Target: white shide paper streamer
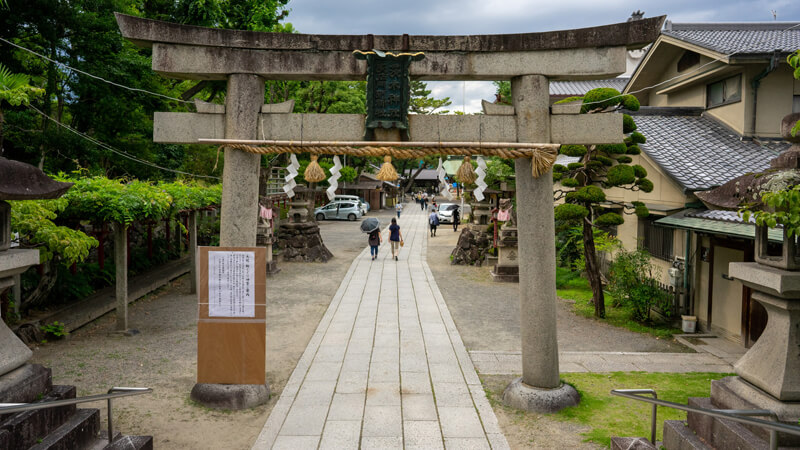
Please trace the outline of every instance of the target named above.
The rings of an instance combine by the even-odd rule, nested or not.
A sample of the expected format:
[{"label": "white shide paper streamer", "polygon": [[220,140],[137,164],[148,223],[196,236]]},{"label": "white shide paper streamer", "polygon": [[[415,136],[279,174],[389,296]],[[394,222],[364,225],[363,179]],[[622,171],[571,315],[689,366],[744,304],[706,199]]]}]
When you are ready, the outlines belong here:
[{"label": "white shide paper streamer", "polygon": [[290,163],[285,169],[289,172],[285,177],[286,184],[283,187],[284,192],[286,193],[287,197],[292,198],[295,194],[293,190],[296,185],[294,179],[298,174],[298,170],[300,166],[295,155],[296,154],[290,154]]},{"label": "white shide paper streamer", "polygon": [[338,181],[337,181],[340,177],[340,171],[342,167],[339,157],[336,154],[333,158],[334,164],[330,171],[331,175],[328,180],[330,187],[325,191],[330,201],[333,201],[335,197],[335,192],[338,187]]},{"label": "white shide paper streamer", "polygon": [[437,170],[438,178],[440,182],[440,191],[448,200],[452,200],[453,196],[450,191],[449,186],[445,178],[446,174],[441,158],[439,158]]},{"label": "white shide paper streamer", "polygon": [[476,200],[480,202],[484,199],[483,191],[489,186],[484,181],[485,179],[487,166],[485,160],[481,156],[477,156],[477,168],[475,172],[478,176],[475,182],[477,186],[473,191],[473,194]]}]

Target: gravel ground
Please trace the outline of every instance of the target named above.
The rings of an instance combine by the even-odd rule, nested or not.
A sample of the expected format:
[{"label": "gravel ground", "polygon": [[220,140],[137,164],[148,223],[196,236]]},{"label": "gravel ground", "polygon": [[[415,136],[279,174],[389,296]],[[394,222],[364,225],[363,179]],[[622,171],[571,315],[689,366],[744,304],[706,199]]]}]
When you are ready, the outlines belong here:
[{"label": "gravel ground", "polygon": [[[358,230],[359,222],[327,221],[320,223],[323,241],[336,257],[327,263],[279,263],[281,273],[267,279],[267,377],[273,396],[267,404],[247,411],[216,411],[195,404],[188,398],[196,376],[196,331],[197,299],[190,294],[186,275],[129,307],[130,327],[140,330],[141,334],[125,337],[112,334],[115,324],[113,315],[107,315],[73,332],[68,339],[48,343],[35,348],[32,362],[52,368],[55,384],[76,384],[79,396],[100,393],[114,386],[146,386],[154,389],[153,394],[119,400],[114,403],[115,428],[125,434],[145,434],[154,436],[156,448],[179,449],[248,449],[254,442],[353,259],[366,247],[366,236]],[[368,217],[379,217],[387,226],[393,211],[371,211]],[[83,406],[100,408],[105,421],[105,403],[96,403]]]},{"label": "gravel ground", "polygon": [[[519,316],[519,284],[493,282],[489,267],[479,267],[451,265],[449,256],[456,243],[461,230],[453,233],[452,226],[441,227],[436,237],[429,240],[427,260],[468,351],[520,351],[521,342]],[[691,350],[675,341],[668,341],[614,327],[593,319],[576,316],[571,310],[571,301],[558,298],[557,322],[559,351],[615,351],[638,352],[686,352]]]}]

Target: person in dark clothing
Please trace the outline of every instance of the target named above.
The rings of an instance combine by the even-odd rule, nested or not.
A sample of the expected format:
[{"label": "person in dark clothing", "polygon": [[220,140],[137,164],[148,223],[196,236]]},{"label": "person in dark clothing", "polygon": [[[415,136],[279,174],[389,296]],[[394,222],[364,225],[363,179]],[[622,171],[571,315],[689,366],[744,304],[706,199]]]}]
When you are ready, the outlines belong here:
[{"label": "person in dark clothing", "polygon": [[373,260],[377,259],[378,251],[378,247],[382,241],[381,232],[380,234],[380,229],[377,229],[369,233],[368,242],[370,246],[371,255]]},{"label": "person in dark clothing", "polygon": [[459,210],[457,207],[453,212],[452,216],[453,226],[454,232],[457,231],[459,223],[460,223],[460,217]]},{"label": "person in dark clothing", "polygon": [[397,225],[397,220],[394,218],[392,218],[390,228],[389,226],[390,234],[390,240],[392,255],[397,262],[399,252],[400,244],[403,240],[399,225]]}]

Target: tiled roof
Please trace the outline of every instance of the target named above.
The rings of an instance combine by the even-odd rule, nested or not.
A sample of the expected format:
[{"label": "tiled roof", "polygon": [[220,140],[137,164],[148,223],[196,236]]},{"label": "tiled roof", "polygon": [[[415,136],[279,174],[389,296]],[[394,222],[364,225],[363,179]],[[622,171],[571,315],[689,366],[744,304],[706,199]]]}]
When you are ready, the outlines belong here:
[{"label": "tiled roof", "polygon": [[638,130],[646,136],[648,142],[641,146],[642,150],[684,188],[691,191],[704,190],[721,185],[731,179],[749,172],[756,172],[768,169],[770,160],[788,147],[788,143],[782,142],[765,146],[753,141],[741,140],[739,136],[706,116],[670,116],[648,115],[635,117]]},{"label": "tiled roof", "polygon": [[622,92],[630,78],[611,78],[613,79],[577,81],[552,81],[549,86],[549,91],[550,95],[567,96],[582,96],[592,89],[604,87],[610,87]]},{"label": "tiled roof", "polygon": [[785,53],[792,52],[800,48],[800,22],[759,22],[727,23],[686,23],[680,24],[667,22],[662,34],[724,54],[762,54],[771,53],[776,50]]},{"label": "tiled roof", "polygon": [[[754,239],[755,235],[755,227],[753,223],[745,223],[736,212],[730,211],[688,209],[655,221],[656,225],[692,230],[696,231],[741,238]],[[779,242],[783,240],[782,230],[771,228],[768,232],[769,240]]]}]

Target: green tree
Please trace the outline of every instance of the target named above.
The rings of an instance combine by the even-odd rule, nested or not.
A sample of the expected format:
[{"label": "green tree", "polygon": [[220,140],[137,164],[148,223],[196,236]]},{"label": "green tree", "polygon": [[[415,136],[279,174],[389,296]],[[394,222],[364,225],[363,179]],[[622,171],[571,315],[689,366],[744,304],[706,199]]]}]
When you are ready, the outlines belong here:
[{"label": "green tree", "polygon": [[[636,131],[636,124],[631,116],[623,113],[623,131],[627,136],[622,143],[595,145],[561,145],[560,154],[581,158],[580,162],[571,163],[567,166],[555,165],[553,172],[554,181],[560,181],[563,188],[556,191],[556,200],[564,199],[565,203],[556,206],[555,213],[556,220],[577,222],[581,224],[583,233],[585,265],[592,291],[596,317],[605,317],[605,304],[594,236],[594,228],[621,225],[624,221],[622,215],[608,209],[615,209],[645,218],[649,213],[643,203],[635,202],[631,204],[609,200],[603,189],[618,188],[651,192],[654,184],[646,178],[647,171],[640,165],[631,165],[631,156],[640,154],[639,144],[645,143],[645,136]],[[639,108],[639,101],[633,95],[622,95],[612,88],[599,88],[589,91],[582,99],[581,113],[612,112],[622,107],[633,112]]]},{"label": "green tree", "polygon": [[449,110],[439,110],[452,104],[449,96],[442,99],[437,99],[431,96],[432,91],[428,89],[425,82],[413,79],[410,83],[410,91],[409,112],[415,114],[447,114]]},{"label": "green tree", "polygon": [[3,126],[5,121],[5,117],[3,111],[3,104],[7,103],[12,106],[27,105],[33,96],[41,94],[43,90],[30,85],[28,76],[24,74],[11,73],[7,67],[0,63],[0,156],[3,152]]}]

